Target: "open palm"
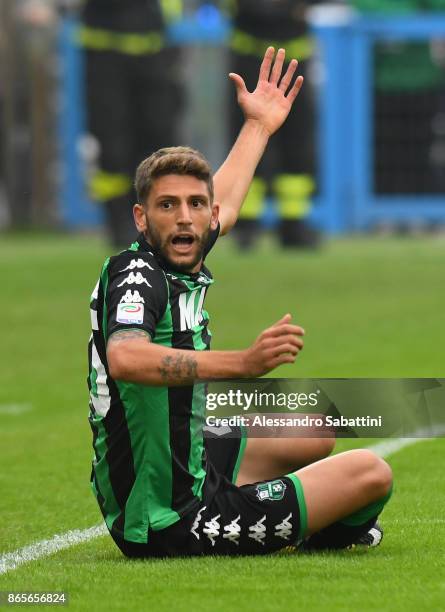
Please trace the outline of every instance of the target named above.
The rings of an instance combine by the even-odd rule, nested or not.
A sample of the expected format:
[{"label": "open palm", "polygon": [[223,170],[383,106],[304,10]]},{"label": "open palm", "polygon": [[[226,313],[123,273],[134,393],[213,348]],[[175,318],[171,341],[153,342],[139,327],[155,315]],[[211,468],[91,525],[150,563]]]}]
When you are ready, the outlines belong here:
[{"label": "open palm", "polygon": [[285,74],[281,77],[285,56],[285,49],[279,49],[274,60],[275,51],[273,47],[269,47],[266,51],[260,69],[259,76],[256,88],[253,92],[249,92],[242,77],[234,72],[228,75],[234,83],[237,91],[237,98],[246,120],[256,120],[263,126],[270,135],[277,131],[287,117],[303,83],[303,77],[299,75],[291,85],[298,63],[295,59],[290,62]]}]

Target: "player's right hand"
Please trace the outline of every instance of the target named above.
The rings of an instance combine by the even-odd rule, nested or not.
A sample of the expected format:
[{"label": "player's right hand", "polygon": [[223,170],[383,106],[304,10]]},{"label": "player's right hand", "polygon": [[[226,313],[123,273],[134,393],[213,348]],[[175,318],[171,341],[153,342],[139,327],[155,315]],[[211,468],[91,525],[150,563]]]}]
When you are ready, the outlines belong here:
[{"label": "player's right hand", "polygon": [[238,102],[244,114],[246,121],[254,121],[265,129],[269,136],[276,132],[285,121],[303,84],[303,77],[300,75],[295,78],[298,62],[295,58],[290,61],[284,75],[282,75],[285,58],[285,50],[281,48],[275,53],[274,47],[267,47],[260,69],[257,85],[253,92],[249,92],[242,76],[231,72],[229,76],[236,88]]},{"label": "player's right hand", "polygon": [[251,347],[244,351],[244,362],[245,376],[251,378],[262,376],[284,363],[294,363],[298,354],[303,348],[304,329],[299,326],[291,324],[291,314],[287,314],[273,325],[262,332]]}]

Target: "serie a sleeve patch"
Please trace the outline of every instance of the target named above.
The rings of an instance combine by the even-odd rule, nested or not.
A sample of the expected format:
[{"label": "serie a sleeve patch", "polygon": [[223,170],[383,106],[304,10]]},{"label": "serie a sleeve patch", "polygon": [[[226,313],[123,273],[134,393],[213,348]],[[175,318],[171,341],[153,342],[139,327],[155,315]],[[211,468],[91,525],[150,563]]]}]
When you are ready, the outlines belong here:
[{"label": "serie a sleeve patch", "polygon": [[116,315],[116,320],[118,323],[129,324],[143,324],[144,320],[144,304],[140,303],[119,303],[117,308]]}]

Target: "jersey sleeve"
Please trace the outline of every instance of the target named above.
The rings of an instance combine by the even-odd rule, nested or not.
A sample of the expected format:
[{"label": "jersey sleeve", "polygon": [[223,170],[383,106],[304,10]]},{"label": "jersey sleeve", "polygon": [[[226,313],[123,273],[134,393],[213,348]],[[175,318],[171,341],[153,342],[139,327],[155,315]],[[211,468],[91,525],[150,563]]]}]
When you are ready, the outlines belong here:
[{"label": "jersey sleeve", "polygon": [[152,256],[144,252],[134,252],[128,251],[110,259],[108,278],[108,286],[106,295],[107,309],[107,327],[106,340],[116,331],[128,329],[139,329],[148,333],[154,339],[157,322],[162,318],[166,309],[168,300],[168,289],[164,273]]}]

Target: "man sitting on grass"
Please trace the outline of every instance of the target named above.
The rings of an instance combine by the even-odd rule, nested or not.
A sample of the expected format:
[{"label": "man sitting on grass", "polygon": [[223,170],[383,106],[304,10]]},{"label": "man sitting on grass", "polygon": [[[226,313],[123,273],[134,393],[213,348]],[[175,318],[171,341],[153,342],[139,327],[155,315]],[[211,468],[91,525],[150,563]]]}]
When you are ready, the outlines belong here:
[{"label": "man sitting on grass", "polygon": [[211,169],[200,153],[186,147],[159,149],[139,165],[135,182],[138,200],[133,210],[139,236],[129,249],[106,260],[91,301],[92,336],[89,345],[90,420],[94,450],[92,487],[112,538],[127,557],[215,554],[266,554],[303,541],[305,549],[344,548],[362,539],[373,527],[390,494],[392,478],[389,466],[369,450],[354,450],[326,458],[333,448],[333,439],[256,439],[204,440],[205,387],[199,380],[260,377],[285,363],[293,363],[303,347],[304,329],[292,323],[289,313],[261,333],[248,349],[232,351],[210,350],[209,317],[204,308],[204,299],[213,279],[203,261],[219,236],[231,230],[269,137],[283,124],[303,83],[301,75],[294,80],[297,63],[294,59],[282,77],[284,50],[267,49],[261,66],[256,90],[249,94],[240,75],[231,74],[246,121],[228,158],[212,180]]}]

